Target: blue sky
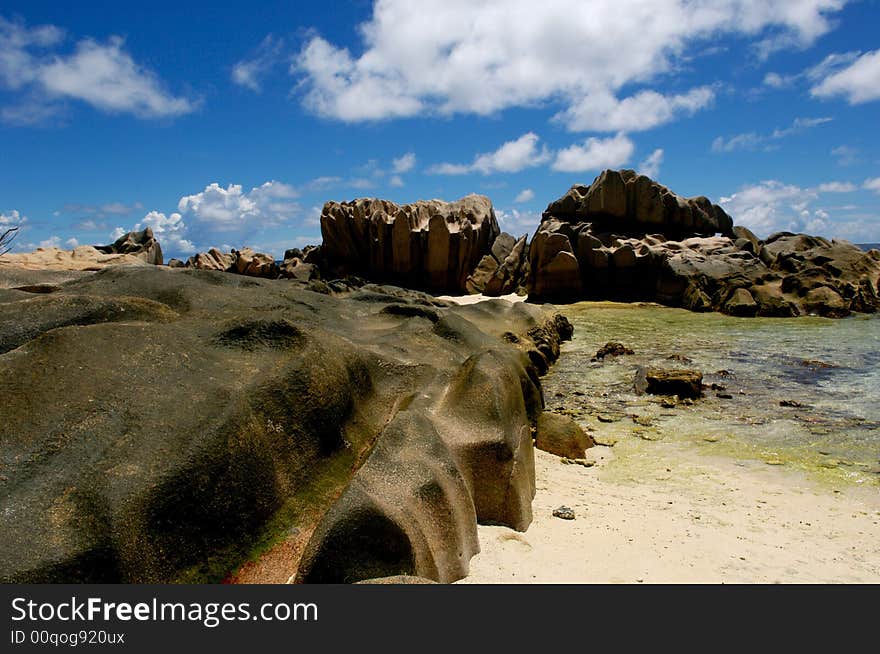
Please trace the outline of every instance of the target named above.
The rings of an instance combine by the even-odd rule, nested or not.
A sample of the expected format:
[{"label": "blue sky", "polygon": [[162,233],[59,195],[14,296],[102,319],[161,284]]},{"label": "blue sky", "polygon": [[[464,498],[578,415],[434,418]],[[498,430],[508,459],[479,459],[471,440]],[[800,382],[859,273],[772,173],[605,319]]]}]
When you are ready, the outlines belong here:
[{"label": "blue sky", "polygon": [[504,229],[517,235],[532,232],[544,207],[575,183],[588,183],[605,167],[631,167],[651,175],[682,195],[707,195],[761,235],[786,228],[865,242],[880,242],[880,5],[877,0],[791,0],[775,3],[756,0],[563,0],[490,2],[384,0],[380,2],[286,3],[69,3],[5,0],[0,10],[0,225],[22,225],[16,248],[107,243],[119,232],[151,224],[168,256],[183,256],[214,246],[253,247],[279,255],[287,248],[321,241],[317,218],[324,201],[376,196],[403,202],[436,197],[452,200],[474,191],[491,197]]}]

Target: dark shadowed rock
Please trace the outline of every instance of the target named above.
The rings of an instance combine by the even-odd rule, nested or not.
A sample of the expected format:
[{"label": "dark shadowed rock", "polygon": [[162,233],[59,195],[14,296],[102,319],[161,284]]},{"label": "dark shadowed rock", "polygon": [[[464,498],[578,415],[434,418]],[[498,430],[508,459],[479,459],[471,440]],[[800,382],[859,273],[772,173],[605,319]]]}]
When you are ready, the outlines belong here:
[{"label": "dark shadowed rock", "polygon": [[529,249],[529,295],[532,300],[576,301],[582,299],[631,301],[644,300],[700,311],[717,310],[740,316],[794,316],[812,313],[839,318],[853,311],[874,312],[880,309],[880,259],[850,243],[788,233],[774,234],[763,242],[747,228],[733,225],[727,213],[704,197],[686,199],[631,171],[605,171],[589,186],[575,186],[547,208]]},{"label": "dark shadowed rock", "polygon": [[375,281],[389,281],[412,287],[441,291],[462,292],[466,290],[467,280],[483,257],[491,254],[493,244],[500,232],[491,202],[484,196],[470,195],[455,202],[433,200],[404,205],[377,199],[360,199],[350,202],[327,202],[321,214],[322,245],[321,249],[322,269],[330,276],[361,275]]},{"label": "dark shadowed rock", "polygon": [[633,350],[618,342],[608,342],[597,351],[594,358],[597,360],[603,360],[604,358],[609,356],[614,357],[634,354]]},{"label": "dark shadowed rock", "polygon": [[697,398],[702,396],[702,373],[695,370],[649,368],[639,367],[635,379],[634,385],[637,392],[658,395],[676,395],[682,398]]}]

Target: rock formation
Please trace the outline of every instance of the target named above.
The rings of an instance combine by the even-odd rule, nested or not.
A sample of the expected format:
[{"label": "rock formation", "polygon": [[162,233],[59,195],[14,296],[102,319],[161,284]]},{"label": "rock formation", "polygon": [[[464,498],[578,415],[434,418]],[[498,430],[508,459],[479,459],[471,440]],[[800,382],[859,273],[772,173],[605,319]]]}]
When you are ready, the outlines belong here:
[{"label": "rock formation", "polygon": [[580,299],[647,300],[698,311],[717,310],[740,316],[793,316],[810,313],[841,318],[852,311],[873,312],[880,309],[880,251],[865,252],[849,242],[784,233],[760,240],[746,228],[735,226],[724,210],[703,197],[686,199],[634,171],[604,171],[589,187],[577,186],[548,206],[529,248],[530,269],[529,296],[536,300],[576,301]]},{"label": "rock formation", "polygon": [[321,267],[330,278],[353,274],[375,281],[393,282],[403,286],[445,292],[465,293],[468,278],[475,270],[483,257],[489,254],[500,232],[491,203],[485,196],[470,195],[455,202],[433,200],[404,205],[377,199],[360,199],[349,202],[328,202],[324,207],[320,219],[323,242],[320,251]]},{"label": "rock formation", "polygon": [[138,232],[130,232],[122,236],[112,244],[104,246],[95,246],[96,250],[105,254],[122,254],[134,256],[148,264],[157,265],[163,265],[163,255],[161,247],[150,227]]},{"label": "rock formation", "polygon": [[[523,529],[530,523],[534,480],[531,434],[543,406],[539,375],[559,353],[559,341],[571,335],[571,325],[538,306],[497,300],[459,308],[418,292],[383,286],[265,279],[192,268],[116,266],[65,281],[31,271],[0,268],[0,389],[4,418],[0,423],[0,579],[5,582],[154,582],[219,580],[255,553],[287,538],[303,538],[298,576],[304,581],[352,581],[397,575],[414,575],[447,582],[466,575],[469,559],[477,550],[477,520]],[[277,579],[282,582],[298,571],[293,560]]]}]

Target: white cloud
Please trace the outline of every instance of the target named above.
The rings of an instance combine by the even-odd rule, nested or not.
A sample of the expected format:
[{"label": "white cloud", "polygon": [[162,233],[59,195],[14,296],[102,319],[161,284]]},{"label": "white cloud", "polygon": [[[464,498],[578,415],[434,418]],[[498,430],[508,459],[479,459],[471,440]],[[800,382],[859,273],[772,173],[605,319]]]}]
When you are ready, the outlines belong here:
[{"label": "white cloud", "polygon": [[880,177],[867,179],[864,183],[863,186],[866,190],[870,190],[875,192],[880,193]]},{"label": "white cloud", "polygon": [[292,200],[298,196],[297,190],[290,186],[276,181],[270,181],[245,193],[241,185],[231,184],[224,188],[216,183],[211,183],[201,192],[181,198],[178,204],[178,211],[182,214],[191,214],[197,222],[209,224],[213,228],[221,231],[238,229],[249,223],[256,223],[261,226],[274,225],[285,221],[300,211],[299,205]]},{"label": "white cloud", "polygon": [[657,149],[643,161],[638,165],[638,171],[642,174],[656,180],[659,176],[661,166],[663,162],[664,154],[664,149]]},{"label": "white cloud", "polygon": [[557,171],[566,172],[580,172],[610,168],[617,168],[627,163],[630,159],[634,150],[634,143],[623,133],[604,139],[592,137],[587,139],[581,144],[575,144],[557,152],[552,168]]},{"label": "white cloud", "polygon": [[713,140],[711,148],[713,152],[719,153],[724,152],[732,152],[738,150],[755,150],[762,146],[765,151],[774,147],[771,143],[806,130],[832,121],[831,117],[803,118],[797,117],[789,127],[775,129],[772,133],[765,135],[760,135],[755,132],[743,133],[727,138],[719,136]]},{"label": "white cloud", "polygon": [[392,164],[393,173],[399,174],[406,173],[413,169],[416,164],[416,155],[412,152],[408,152],[398,158],[393,159]]},{"label": "white cloud", "polygon": [[535,195],[533,189],[527,188],[521,191],[517,195],[514,201],[516,203],[525,203],[530,201],[534,199]]},{"label": "white cloud", "polygon": [[405,185],[403,179],[398,175],[393,175],[389,180],[389,186],[396,188],[400,188]]},{"label": "white cloud", "polygon": [[553,118],[564,123],[570,131],[595,131],[599,132],[634,131],[644,131],[672,121],[680,115],[691,115],[711,104],[715,95],[712,89],[706,86],[693,89],[686,94],[669,96],[663,95],[654,91],[643,91],[619,101],[611,92],[596,93],[585,97]]},{"label": "white cloud", "polygon": [[173,213],[167,216],[163,213],[156,211],[151,211],[144,216],[141,222],[137,223],[133,229],[138,232],[146,227],[150,227],[158,241],[166,250],[178,253],[196,253],[196,248],[191,241],[185,238],[187,227],[179,213]]},{"label": "white cloud", "polygon": [[780,231],[803,232],[814,234],[827,234],[834,227],[829,215],[824,209],[812,206],[818,197],[818,191],[788,184],[775,180],[769,180],[753,185],[745,186],[729,197],[722,197],[719,203],[733,218],[735,223],[749,228],[760,237],[765,237],[774,232]]},{"label": "white cloud", "polygon": [[13,209],[8,212],[0,212],[0,228],[4,228],[17,227],[23,225],[28,219],[18,211]]},{"label": "white cloud", "polygon": [[496,208],[495,213],[502,230],[515,236],[527,233],[531,234],[535,231],[540,222],[541,216],[540,212],[521,211],[517,209],[512,209],[508,211]]},{"label": "white cloud", "polygon": [[848,193],[857,190],[856,186],[850,182],[845,182],[833,181],[820,184],[816,190],[820,193]]},{"label": "white cloud", "polygon": [[748,38],[767,52],[769,44],[803,47],[831,29],[833,14],[843,6],[845,0],[791,0],[783,3],[758,0],[717,0],[711,3],[688,0],[595,0],[553,0],[539,4],[531,0],[487,0],[478,4],[467,0],[384,0],[375,2],[370,20],[357,27],[363,43],[359,52],[335,46],[319,35],[312,36],[296,57],[291,68],[305,107],[322,116],[345,121],[377,120],[426,114],[489,114],[512,107],[530,107],[549,102],[562,103],[562,119],[574,129],[641,130],[706,106],[713,96],[710,89],[695,89],[682,95],[664,96],[643,88],[630,97],[619,100],[621,89],[654,83],[660,75],[673,73],[686,58],[699,55],[726,33]]},{"label": "white cloud", "polygon": [[848,145],[842,145],[832,149],[831,154],[837,158],[837,165],[842,166],[849,166],[859,162],[859,149]]},{"label": "white cloud", "polygon": [[459,164],[443,163],[432,166],[428,169],[428,173],[446,175],[460,175],[477,172],[486,175],[497,173],[513,173],[548,162],[551,155],[545,146],[538,147],[539,138],[536,134],[529,132],[514,140],[506,142],[495,151],[477,155],[471,164]]},{"label": "white cloud", "polygon": [[51,25],[29,28],[19,22],[10,22],[0,18],[0,87],[22,93],[18,103],[8,103],[3,107],[2,116],[5,121],[20,124],[38,122],[56,112],[56,102],[71,99],[83,101],[100,110],[111,113],[130,113],[142,118],[163,118],[177,116],[195,111],[197,103],[169,92],[154,72],[137,63],[123,50],[124,40],[113,36],[105,45],[90,39],[79,40],[71,54],[50,51],[62,42],[63,31]]},{"label": "white cloud", "polygon": [[110,233],[110,239],[114,242],[129,232],[122,227],[118,226]]},{"label": "white cloud", "polygon": [[255,52],[250,58],[241,60],[233,66],[231,74],[233,82],[256,92],[261,92],[261,79],[281,58],[284,45],[283,40],[275,38],[271,35],[267,35],[262,41]]},{"label": "white cloud", "polygon": [[847,66],[829,74],[811,88],[811,94],[816,97],[825,98],[842,96],[851,104],[859,104],[880,99],[880,50],[875,50],[861,55]]},{"label": "white cloud", "polygon": [[65,245],[69,248],[74,249],[78,247],[79,245],[79,241],[75,237],[71,237],[65,241]]}]

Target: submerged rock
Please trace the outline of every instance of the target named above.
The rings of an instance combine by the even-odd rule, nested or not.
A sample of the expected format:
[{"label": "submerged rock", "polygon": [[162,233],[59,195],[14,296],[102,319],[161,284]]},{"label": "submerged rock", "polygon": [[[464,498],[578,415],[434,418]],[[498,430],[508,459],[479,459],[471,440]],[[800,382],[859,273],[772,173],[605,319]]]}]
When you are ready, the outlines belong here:
[{"label": "submerged rock", "polygon": [[645,393],[657,395],[676,396],[683,398],[697,398],[702,396],[702,373],[696,370],[674,369],[664,369],[652,367],[639,367],[634,382],[635,390],[640,394]]},{"label": "submerged rock", "polygon": [[633,350],[618,342],[608,342],[597,351],[595,355],[595,360],[603,360],[605,357],[610,356],[614,357],[634,354]]}]

